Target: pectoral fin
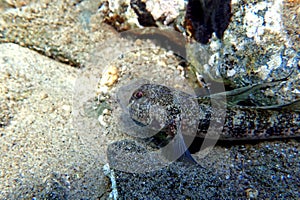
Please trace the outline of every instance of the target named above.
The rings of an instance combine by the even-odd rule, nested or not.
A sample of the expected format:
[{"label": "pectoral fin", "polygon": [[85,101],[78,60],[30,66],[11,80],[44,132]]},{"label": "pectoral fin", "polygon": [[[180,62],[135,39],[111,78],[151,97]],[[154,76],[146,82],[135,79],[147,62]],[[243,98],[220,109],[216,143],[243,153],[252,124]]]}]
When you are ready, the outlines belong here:
[{"label": "pectoral fin", "polygon": [[176,160],[180,161],[187,162],[194,164],[198,164],[197,163],[194,158],[193,158],[191,154],[186,146],[186,145],[182,136],[181,133],[177,133],[180,134],[177,138],[175,138],[174,144],[174,148],[173,148],[175,152],[173,153],[176,155],[180,155],[180,157]]}]

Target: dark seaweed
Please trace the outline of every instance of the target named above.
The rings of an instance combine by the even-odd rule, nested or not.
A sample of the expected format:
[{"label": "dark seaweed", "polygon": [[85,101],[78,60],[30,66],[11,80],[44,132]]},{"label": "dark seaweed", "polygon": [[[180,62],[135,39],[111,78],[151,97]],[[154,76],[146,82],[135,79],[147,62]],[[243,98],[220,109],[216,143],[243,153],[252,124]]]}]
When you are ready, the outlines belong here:
[{"label": "dark seaweed", "polygon": [[207,44],[212,35],[214,31],[219,39],[223,38],[223,34],[230,22],[231,15],[231,0],[189,0],[187,7],[185,20],[187,24],[191,24],[191,36],[198,42],[203,44]]},{"label": "dark seaweed", "polygon": [[146,27],[153,26],[157,26],[154,19],[151,14],[151,13],[148,12],[146,8],[146,4],[140,0],[131,0],[130,3],[130,5],[133,9],[137,15],[138,16],[138,20],[141,25]]}]

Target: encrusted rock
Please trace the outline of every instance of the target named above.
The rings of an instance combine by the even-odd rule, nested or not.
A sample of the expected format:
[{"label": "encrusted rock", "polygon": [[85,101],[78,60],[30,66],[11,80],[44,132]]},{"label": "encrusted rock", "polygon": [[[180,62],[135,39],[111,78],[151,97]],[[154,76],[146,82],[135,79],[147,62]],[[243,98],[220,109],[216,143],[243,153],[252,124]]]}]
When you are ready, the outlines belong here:
[{"label": "encrusted rock", "polygon": [[167,25],[175,20],[179,15],[181,10],[183,10],[185,7],[185,1],[181,0],[163,0],[165,1],[157,0],[152,0],[144,2],[146,5],[146,9],[150,12],[154,19],[155,20],[161,20],[165,26],[166,25]]},{"label": "encrusted rock", "polygon": [[293,94],[291,96],[282,91],[284,87],[289,90],[299,86],[299,81],[297,76],[300,72],[299,65],[300,56],[299,49],[292,40],[294,32],[288,32],[285,25],[287,19],[283,17],[286,10],[284,10],[286,4],[282,1],[270,1],[253,0],[248,2],[238,1],[232,1],[232,17],[231,22],[224,34],[223,40],[219,40],[214,36],[207,45],[204,45],[194,42],[187,47],[187,54],[189,59],[198,73],[204,76],[206,80],[211,79],[219,81],[224,81],[225,85],[234,88],[250,85],[261,82],[267,82],[289,78],[273,91],[278,94],[280,101],[298,98],[299,96]]},{"label": "encrusted rock", "polygon": [[145,26],[159,26],[168,25],[173,22],[181,13],[184,10],[186,2],[181,0],[166,0],[162,1],[158,0],[150,0],[146,1],[142,0],[121,0],[117,1],[109,0],[104,2],[100,8],[105,17],[104,16],[104,21],[109,24],[110,24],[120,31],[129,30],[127,29]]}]

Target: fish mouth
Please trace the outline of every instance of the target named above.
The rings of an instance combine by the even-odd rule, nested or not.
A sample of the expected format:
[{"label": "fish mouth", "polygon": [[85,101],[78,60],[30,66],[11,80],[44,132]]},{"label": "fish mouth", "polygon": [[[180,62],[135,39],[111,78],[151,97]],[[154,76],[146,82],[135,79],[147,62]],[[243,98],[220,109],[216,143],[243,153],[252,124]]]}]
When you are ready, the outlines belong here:
[{"label": "fish mouth", "polygon": [[147,125],[143,123],[132,118],[131,118],[138,126],[145,127]]}]

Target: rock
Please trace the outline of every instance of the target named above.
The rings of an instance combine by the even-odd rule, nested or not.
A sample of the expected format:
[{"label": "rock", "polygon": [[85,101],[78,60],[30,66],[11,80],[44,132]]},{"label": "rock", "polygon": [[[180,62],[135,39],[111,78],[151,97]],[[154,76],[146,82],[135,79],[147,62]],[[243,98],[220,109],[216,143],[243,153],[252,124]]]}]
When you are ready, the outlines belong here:
[{"label": "rock", "polygon": [[[8,44],[0,44],[0,121],[0,150],[1,154],[0,163],[0,199],[53,199],[57,198],[62,199],[95,199],[99,197],[106,198],[106,187],[108,183],[102,171],[102,163],[106,162],[99,157],[95,158],[90,152],[91,148],[85,146],[78,137],[83,137],[74,130],[71,119],[72,98],[76,76],[79,70],[70,66],[60,63],[41,55],[34,51],[19,46],[19,45],[7,43]],[[98,155],[102,154],[98,150]]]},{"label": "rock", "polygon": [[[211,80],[223,82],[228,88],[237,88],[262,82],[268,82],[286,79],[281,85],[276,88],[272,89],[278,96],[278,103],[288,102],[292,99],[296,99],[300,96],[293,94],[285,94],[283,87],[287,90],[291,90],[299,85],[299,76],[300,71],[299,64],[300,59],[299,46],[294,43],[296,31],[298,25],[297,18],[293,18],[293,22],[288,22],[291,20],[287,16],[287,8],[288,4],[284,1],[263,1],[257,0],[248,2],[232,1],[232,15],[230,24],[224,33],[223,39],[219,40],[214,36],[206,46],[195,42],[188,45],[187,50],[188,59],[194,66],[199,75],[202,75],[209,83]],[[286,23],[293,24],[293,27],[287,28]]]},{"label": "rock", "polygon": [[149,27],[150,26],[157,26],[153,17],[150,12],[146,9],[146,3],[140,0],[131,0],[130,4],[132,8],[138,17],[138,19],[139,23],[143,26]]},{"label": "rock", "polygon": [[[105,1],[101,0],[95,1],[90,0],[80,1],[70,1],[66,0],[62,1],[57,0],[55,1],[44,0],[36,3],[34,1],[30,4],[26,4],[20,9],[10,9],[0,13],[0,42],[9,42],[16,43],[36,51],[61,62],[78,67],[89,65],[90,56],[95,50],[100,43],[116,35],[116,30],[122,31],[134,28],[141,27],[143,24],[138,21],[138,17],[133,8],[136,7],[140,10],[141,8],[132,1],[127,0],[115,1]],[[155,26],[156,22],[161,22],[168,24],[175,20],[176,17],[179,13],[176,8],[183,9],[183,1],[170,1],[175,7],[167,6],[169,2],[160,3],[157,1],[151,1],[145,8],[145,12],[148,12],[150,16],[156,15],[157,20],[152,22],[145,22]],[[114,28],[108,25],[112,25]]]},{"label": "rock", "polygon": [[62,1],[59,0],[55,1],[44,0],[37,3],[32,3],[25,6],[20,9],[10,9],[0,13],[0,42],[12,42],[31,49],[64,63],[79,67],[86,65],[89,58],[89,53],[94,51],[95,46],[115,34],[114,30],[108,26],[101,24],[102,20],[101,14],[98,8],[102,1],[92,1],[88,0],[84,1],[70,1],[66,0]]},{"label": "rock", "polygon": [[102,2],[99,10],[102,16],[103,21],[108,24],[113,26],[117,31],[124,31],[132,28],[141,27],[140,22],[139,24],[138,18],[136,14],[130,5],[130,0],[119,0],[117,1],[111,0],[107,1]]},{"label": "rock", "polygon": [[185,8],[185,1],[179,0],[166,0],[164,1],[156,0],[145,1],[147,11],[150,12],[153,17],[155,21],[161,21],[164,25],[168,25],[172,22],[180,15],[180,11],[183,11]]},{"label": "rock", "polygon": [[116,28],[118,31],[122,31],[139,27],[160,27],[165,28],[165,26],[173,23],[183,11],[185,7],[186,2],[181,0],[166,0],[162,1],[156,0],[150,0],[146,1],[140,0],[120,0],[118,1],[108,1],[108,4],[103,3],[101,7],[102,12],[104,15],[104,21],[109,24]]}]

